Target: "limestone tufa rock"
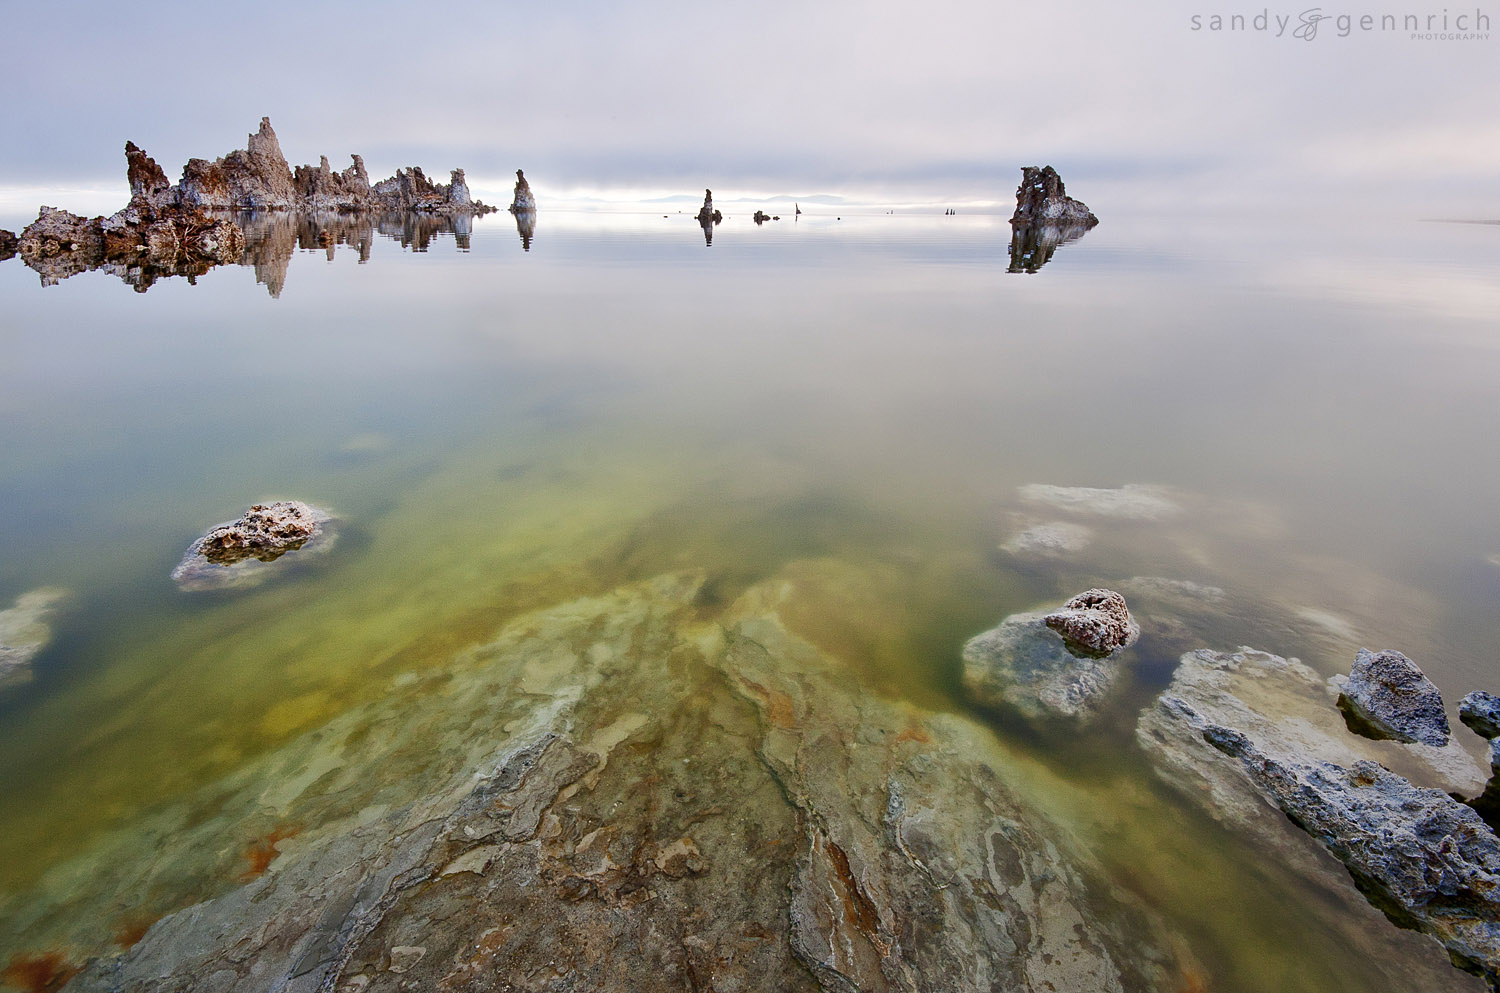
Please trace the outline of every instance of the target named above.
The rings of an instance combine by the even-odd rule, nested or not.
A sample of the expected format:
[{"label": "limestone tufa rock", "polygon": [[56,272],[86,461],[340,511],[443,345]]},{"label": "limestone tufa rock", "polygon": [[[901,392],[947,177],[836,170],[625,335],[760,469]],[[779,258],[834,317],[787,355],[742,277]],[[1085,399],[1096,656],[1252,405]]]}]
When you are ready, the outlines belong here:
[{"label": "limestone tufa rock", "polygon": [[0,261],[7,260],[17,254],[19,245],[18,237],[11,231],[0,229]]},{"label": "limestone tufa rock", "polygon": [[1441,748],[1448,741],[1450,728],[1439,690],[1411,660],[1399,652],[1389,650],[1374,652],[1361,648],[1348,677],[1335,679],[1341,691],[1339,705],[1353,713],[1358,720],[1370,726],[1360,731],[1374,737],[1385,737],[1404,742],[1418,742]]},{"label": "limestone tufa rock", "polygon": [[264,505],[256,504],[239,520],[213,528],[199,540],[199,551],[208,561],[226,565],[251,557],[263,561],[272,561],[289,551],[299,548],[316,532],[319,514],[305,504],[295,501],[279,501]]},{"label": "limestone tufa rock", "polygon": [[1066,195],[1063,181],[1051,165],[1043,167],[1023,166],[1023,179],[1016,192],[1017,207],[1010,222],[1015,226],[1024,226],[1044,224],[1059,225],[1082,225],[1092,227],[1098,223],[1097,217],[1081,202]]},{"label": "limestone tufa rock", "polygon": [[1134,642],[1140,633],[1120,595],[1106,590],[1090,590],[1068,601],[1062,610],[1049,612],[1036,611],[1014,614],[1004,619],[998,627],[971,638],[962,649],[964,686],[977,701],[988,706],[1008,705],[1033,718],[1048,716],[1085,719],[1093,717],[1119,677],[1117,653]]},{"label": "limestone tufa rock", "polygon": [[279,501],[254,505],[238,520],[215,526],[193,542],[172,574],[172,578],[185,592],[253,586],[269,577],[266,567],[288,553],[306,547],[309,553],[328,551],[335,537],[331,529],[332,516],[325,511],[298,501]]},{"label": "limestone tufa rock", "polygon": [[520,213],[524,211],[536,211],[536,204],[532,192],[522,170],[518,169],[516,172],[517,180],[514,187],[513,196],[513,201],[509,208],[512,213]]},{"label": "limestone tufa rock", "polygon": [[1474,691],[1463,698],[1459,704],[1460,721],[1483,737],[1491,739],[1500,738],[1500,697],[1481,691]]},{"label": "limestone tufa rock", "polygon": [[1140,628],[1131,616],[1123,596],[1112,590],[1093,588],[1068,600],[1062,609],[1047,615],[1044,619],[1047,626],[1058,632],[1069,642],[1095,653],[1108,654],[1134,643],[1139,638]]},{"label": "limestone tufa rock", "polygon": [[713,205],[711,190],[706,189],[704,203],[697,215],[697,219],[700,224],[718,223],[722,221],[722,215]]}]

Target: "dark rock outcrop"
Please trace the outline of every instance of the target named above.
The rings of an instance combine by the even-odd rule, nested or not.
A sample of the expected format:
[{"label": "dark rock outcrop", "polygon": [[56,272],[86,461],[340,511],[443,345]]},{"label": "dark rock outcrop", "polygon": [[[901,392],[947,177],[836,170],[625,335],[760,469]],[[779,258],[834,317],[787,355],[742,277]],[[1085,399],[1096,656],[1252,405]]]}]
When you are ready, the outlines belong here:
[{"label": "dark rock outcrop", "polygon": [[1058,632],[1073,647],[1081,647],[1089,652],[1106,655],[1131,644],[1139,637],[1140,629],[1131,616],[1123,596],[1111,590],[1094,588],[1069,599],[1061,610],[1049,614],[1043,619],[1047,626]]},{"label": "dark rock outcrop", "polygon": [[1468,727],[1481,736],[1490,739],[1500,738],[1500,697],[1481,691],[1474,691],[1465,696],[1459,703],[1460,720]]},{"label": "dark rock outcrop", "polygon": [[1448,741],[1450,728],[1439,690],[1414,663],[1400,652],[1389,650],[1374,652],[1361,648],[1349,675],[1335,680],[1341,691],[1339,704],[1351,717],[1351,727],[1370,737],[1384,737],[1403,742],[1419,742],[1441,748]]},{"label": "dark rock outcrop", "polygon": [[202,159],[190,159],[184,169],[177,195],[179,202],[207,208],[265,209],[289,209],[297,206],[297,195],[292,172],[283,154],[269,118],[262,118],[258,132],[249,135],[246,148],[236,150],[212,162]]},{"label": "dark rock outcrop", "polygon": [[1081,202],[1066,195],[1064,182],[1051,165],[1043,167],[1023,166],[1023,179],[1016,192],[1016,209],[1011,219],[1012,224],[1018,226],[1045,225],[1049,224],[1058,226],[1081,225],[1086,230],[1098,224],[1098,218]]},{"label": "dark rock outcrop", "polygon": [[531,190],[522,170],[518,169],[516,173],[517,179],[513,192],[513,201],[509,208],[512,213],[535,212],[536,204]]},{"label": "dark rock outcrop", "polygon": [[714,208],[711,191],[706,188],[704,203],[697,215],[697,219],[700,224],[712,223],[717,224],[723,220],[721,212]]},{"label": "dark rock outcrop", "polygon": [[333,542],[332,517],[327,512],[298,501],[279,501],[255,505],[240,519],[215,526],[193,542],[172,574],[172,578],[185,592],[255,585],[269,577],[265,567],[290,552],[305,548],[310,552],[326,551]]},{"label": "dark rock outcrop", "polygon": [[1032,719],[1047,716],[1083,719],[1094,717],[1120,675],[1118,653],[1134,642],[1140,634],[1120,595],[1106,590],[1091,590],[1068,601],[1063,610],[1026,612],[1010,615],[1000,625],[969,640],[962,650],[964,686],[976,701],[987,706],[1010,706]]},{"label": "dark rock outcrop", "polygon": [[16,235],[11,231],[0,229],[0,261],[7,260],[18,253],[19,241]]},{"label": "dark rock outcrop", "polygon": [[[1170,686],[1137,722],[1137,740],[1167,783],[1273,851],[1275,863],[1321,893],[1319,901],[1341,908],[1329,921],[1357,946],[1373,939],[1357,920],[1364,900],[1402,927],[1421,931],[1441,941],[1454,963],[1495,983],[1500,971],[1500,846],[1477,814],[1448,794],[1473,790],[1484,774],[1455,742],[1442,747],[1363,738],[1348,732],[1321,677],[1299,662],[1245,648],[1231,654],[1199,650],[1183,655]],[[1343,862],[1350,876],[1331,872],[1313,842]],[[1387,931],[1381,943],[1408,942],[1404,932]]]}]

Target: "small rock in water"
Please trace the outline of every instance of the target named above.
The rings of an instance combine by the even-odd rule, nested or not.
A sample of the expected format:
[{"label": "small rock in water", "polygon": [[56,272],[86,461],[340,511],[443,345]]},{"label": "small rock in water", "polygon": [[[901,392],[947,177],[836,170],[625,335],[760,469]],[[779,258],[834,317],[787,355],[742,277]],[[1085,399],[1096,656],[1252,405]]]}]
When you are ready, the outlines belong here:
[{"label": "small rock in water", "polygon": [[1104,590],[1091,590],[1070,600],[1061,611],[1034,611],[1010,615],[995,628],[970,639],[963,648],[964,685],[978,702],[988,705],[1009,705],[1032,718],[1050,715],[1074,718],[1091,718],[1118,679],[1118,652],[1132,643],[1140,633],[1119,594]]},{"label": "small rock in water", "polygon": [[0,229],[0,261],[6,260],[17,254],[19,246],[17,236],[11,231]]},{"label": "small rock in water", "polygon": [[1481,691],[1474,691],[1465,696],[1459,703],[1460,720],[1467,726],[1483,737],[1491,739],[1500,738],[1500,697]]},{"label": "small rock in water", "polygon": [[1093,536],[1092,530],[1082,525],[1064,522],[1050,522],[1031,526],[1010,536],[1000,547],[1011,554],[1032,555],[1057,555],[1079,551],[1089,544]]},{"label": "small rock in water", "polygon": [[1045,616],[1044,621],[1048,626],[1059,633],[1069,642],[1095,653],[1108,654],[1133,643],[1139,637],[1140,629],[1131,616],[1123,596],[1110,590],[1095,587],[1067,601],[1062,609]]},{"label": "small rock in water", "polygon": [[[1368,737],[1387,737],[1398,741],[1443,747],[1448,741],[1450,728],[1439,690],[1410,659],[1396,651],[1371,652],[1361,648],[1349,676],[1335,680],[1341,692],[1339,706],[1359,719],[1350,726]],[[1361,722],[1370,727],[1354,727]]]},{"label": "small rock in water", "polygon": [[279,501],[255,505],[239,520],[218,525],[193,542],[171,576],[184,591],[195,591],[254,585],[267,579],[266,567],[289,552],[305,548],[310,552],[325,552],[335,538],[330,526],[332,518],[327,512],[298,501]]}]

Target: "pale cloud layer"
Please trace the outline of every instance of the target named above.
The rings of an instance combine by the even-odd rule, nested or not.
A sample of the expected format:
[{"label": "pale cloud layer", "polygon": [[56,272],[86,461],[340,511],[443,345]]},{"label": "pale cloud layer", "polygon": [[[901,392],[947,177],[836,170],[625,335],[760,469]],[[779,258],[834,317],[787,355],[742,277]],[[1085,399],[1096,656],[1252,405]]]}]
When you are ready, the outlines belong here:
[{"label": "pale cloud layer", "polygon": [[[415,162],[436,173],[462,164],[479,186],[499,186],[517,165],[526,168],[540,194],[621,188],[865,194],[924,199],[987,200],[1009,197],[1020,164],[1051,161],[1078,188],[1130,187],[1167,203],[1179,191],[1207,199],[1365,204],[1500,216],[1500,121],[1492,106],[1500,84],[1500,6],[1320,7],[1324,15],[1351,15],[1349,37],[1330,19],[1310,42],[1290,36],[1310,0],[1283,6],[1167,0],[1144,7],[1103,0],[898,3],[862,2],[448,4],[423,11],[407,3],[234,5],[61,3],[3,3],[8,94],[0,108],[0,187],[119,185],[126,137],[144,146],[174,177],[187,156],[224,154],[269,114],[294,165],[323,154],[339,168],[358,150],[378,176]],[[1443,13],[1489,16],[1490,39],[1414,41],[1407,32],[1360,31],[1360,15]],[[1210,15],[1244,14],[1250,30],[1211,32]],[[1252,30],[1263,11],[1271,30]]]}]

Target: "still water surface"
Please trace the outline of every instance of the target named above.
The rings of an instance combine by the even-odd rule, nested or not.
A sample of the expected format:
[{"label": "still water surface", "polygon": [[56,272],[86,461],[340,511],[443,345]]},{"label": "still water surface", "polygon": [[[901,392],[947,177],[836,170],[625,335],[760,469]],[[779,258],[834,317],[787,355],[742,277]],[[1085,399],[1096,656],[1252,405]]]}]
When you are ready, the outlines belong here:
[{"label": "still water surface", "polygon": [[[66,944],[64,916],[140,916],[96,885],[97,859],[159,858],[109,841],[158,809],[374,697],[399,673],[437,670],[511,616],[677,568],[703,569],[722,600],[800,559],[837,559],[872,577],[865,606],[810,605],[803,631],[849,665],[869,690],[985,719],[1114,876],[1188,935],[1216,990],[1389,989],[1383,965],[1343,953],[1255,852],[1163,790],[1131,744],[1135,715],[1169,680],[1175,655],[1146,628],[1132,679],[1100,727],[1065,736],[969,706],[958,682],[962,642],[1011,613],[1146,575],[1221,586],[1240,608],[1189,622],[1199,644],[1295,654],[1324,674],[1346,671],[1358,646],[1399,648],[1418,661],[1452,703],[1471,689],[1500,690],[1500,460],[1493,457],[1500,358],[1500,227],[1394,220],[1313,230],[1266,218],[1113,217],[1030,274],[1011,273],[1004,217],[821,210],[759,227],[736,215],[706,239],[685,214],[544,211],[527,248],[508,214],[476,219],[469,234],[392,223],[322,239],[281,217],[250,224],[259,265],[159,281],[145,295],[98,271],[46,288],[16,259],[0,268],[0,607],[42,585],[71,591],[30,681],[0,691],[0,959]],[[344,523],[336,549],[252,591],[186,595],[167,576],[193,537],[257,501],[292,497],[334,510]],[[1069,516],[1024,498],[1021,486],[1167,486],[1183,511],[1166,521],[1089,520],[1093,543],[1066,556],[1014,556],[1000,547],[1018,528]],[[217,893],[234,880],[192,877],[153,897],[152,917]]]}]

